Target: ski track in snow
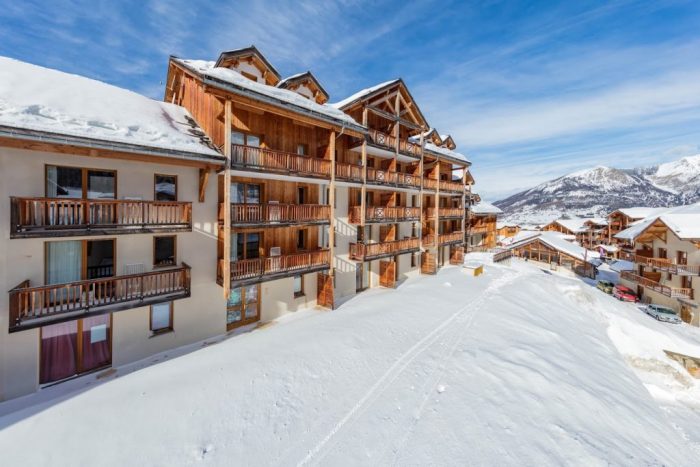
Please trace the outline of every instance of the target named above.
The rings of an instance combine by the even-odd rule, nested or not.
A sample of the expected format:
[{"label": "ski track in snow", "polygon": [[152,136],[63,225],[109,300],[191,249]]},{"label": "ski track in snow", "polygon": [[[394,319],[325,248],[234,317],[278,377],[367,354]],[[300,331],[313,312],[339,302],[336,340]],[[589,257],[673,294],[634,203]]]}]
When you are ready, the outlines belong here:
[{"label": "ski track in snow", "polygon": [[[393,449],[394,457],[392,464],[396,462],[396,456],[400,454],[401,448],[411,436],[429,399],[443,374],[448,360],[473,322],[475,316],[488,298],[498,290],[507,285],[524,273],[520,272],[510,272],[494,280],[479,296],[462,307],[401,355],[370,388],[334,427],[308,453],[297,465],[301,466],[320,463],[330,452],[335,446],[334,440],[339,432],[353,424],[357,420],[379,399],[416,359],[437,344],[449,343],[446,354],[438,360],[440,362],[426,378],[422,387],[429,389],[418,392],[425,394],[421,403],[402,439],[397,449]],[[464,326],[456,326],[457,331],[452,339],[440,339],[449,333],[451,324],[458,321],[463,318]],[[437,373],[437,378],[431,377]]]}]

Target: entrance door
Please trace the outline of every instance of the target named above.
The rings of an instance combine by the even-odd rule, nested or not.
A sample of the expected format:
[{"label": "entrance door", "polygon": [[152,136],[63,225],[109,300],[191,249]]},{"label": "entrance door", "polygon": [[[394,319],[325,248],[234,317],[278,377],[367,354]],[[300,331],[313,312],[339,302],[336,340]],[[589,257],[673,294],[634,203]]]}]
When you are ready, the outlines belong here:
[{"label": "entrance door", "polygon": [[380,261],[380,286],[391,288],[395,287],[396,262],[389,260]]},{"label": "entrance door", "polygon": [[362,263],[356,263],[356,292],[360,292],[368,288],[369,284],[369,275],[368,264]]},{"label": "entrance door", "polygon": [[260,319],[260,285],[258,284],[231,289],[227,305],[227,331],[237,327],[255,322]]}]

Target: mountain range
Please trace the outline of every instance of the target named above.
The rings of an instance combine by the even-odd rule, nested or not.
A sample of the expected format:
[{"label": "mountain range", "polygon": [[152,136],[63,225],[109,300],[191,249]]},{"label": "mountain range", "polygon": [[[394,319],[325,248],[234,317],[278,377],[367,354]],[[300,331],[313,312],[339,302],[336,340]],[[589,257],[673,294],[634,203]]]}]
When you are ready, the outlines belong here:
[{"label": "mountain range", "polygon": [[590,217],[604,216],[615,209],[637,206],[657,207],[682,205],[700,201],[700,154],[655,166],[630,169],[619,169],[601,166],[575,172],[541,184],[493,203],[504,211],[502,218],[504,221],[522,224],[542,224],[563,216],[572,216]]}]

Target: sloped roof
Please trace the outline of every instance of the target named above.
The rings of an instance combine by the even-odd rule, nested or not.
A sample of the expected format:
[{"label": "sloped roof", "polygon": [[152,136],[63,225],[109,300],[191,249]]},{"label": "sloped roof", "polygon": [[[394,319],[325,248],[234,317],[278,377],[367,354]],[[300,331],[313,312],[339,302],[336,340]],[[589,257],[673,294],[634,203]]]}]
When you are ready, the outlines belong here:
[{"label": "sloped roof", "polygon": [[541,231],[537,232],[529,231],[520,232],[524,234],[517,240],[506,246],[510,249],[525,245],[534,241],[539,240],[555,250],[580,260],[590,262],[600,257],[599,253],[594,251],[588,250],[573,242],[567,240],[567,236],[558,232]]},{"label": "sloped roof", "polygon": [[480,202],[480,203],[473,205],[470,209],[473,214],[479,215],[494,214],[498,214],[503,213],[501,209],[490,203],[486,202]]},{"label": "sloped roof", "polygon": [[324,97],[326,102],[329,98],[329,94],[327,92],[316,78],[310,70],[305,72],[299,73],[285,78],[277,83],[276,87],[280,88],[287,89],[290,84],[303,81],[307,79],[311,80],[321,93]]},{"label": "sloped roof", "polygon": [[224,161],[224,157],[214,148],[186,109],[176,105],[151,99],[128,90],[82,76],[63,72],[0,56],[0,127],[5,127],[1,132],[17,138],[30,137],[27,131],[39,132],[47,138],[57,139],[58,135],[71,138],[63,140],[63,144],[72,144],[80,139],[113,143],[135,148],[132,152],[139,152],[138,148],[149,148],[158,151],[159,155],[177,158],[205,158],[217,163]]},{"label": "sloped roof", "polygon": [[630,208],[622,208],[618,209],[612,213],[619,212],[630,218],[635,219],[642,219],[665,211],[669,208],[661,207],[632,207]]},{"label": "sloped roof", "polygon": [[435,145],[431,143],[426,142],[424,146],[425,150],[434,155],[441,156],[445,156],[454,160],[455,161],[471,165],[471,161],[464,155],[458,152],[449,149],[445,147],[440,147]]},{"label": "sloped roof", "polygon": [[389,86],[400,82],[400,79],[395,79],[386,81],[367,88],[361,90],[351,95],[340,101],[334,103],[328,104],[338,109],[342,109],[357,101],[361,100]]},{"label": "sloped roof", "polygon": [[263,64],[276,78],[275,82],[280,81],[281,76],[275,68],[257,48],[253,44],[252,46],[222,52],[216,62],[215,66],[220,67],[222,63],[229,59],[239,57],[244,58],[250,56],[254,56],[260,60]]},{"label": "sloped roof", "polygon": [[696,240],[700,239],[700,203],[682,206],[676,208],[668,209],[659,214],[652,215],[620,232],[614,236],[617,238],[633,241],[643,233],[653,224],[658,220],[662,222],[681,239],[686,240]]},{"label": "sloped roof", "polygon": [[332,122],[337,125],[344,125],[357,131],[366,132],[366,128],[359,124],[350,116],[329,104],[319,104],[312,100],[306,98],[293,91],[282,89],[253,81],[245,77],[236,71],[228,68],[216,67],[215,62],[200,60],[188,60],[171,57],[172,61],[197,74],[204,80],[208,80],[208,84],[215,86],[230,92],[240,92],[247,95],[253,94],[256,99],[289,108],[299,112],[311,114],[313,117]]},{"label": "sloped roof", "polygon": [[557,219],[549,223],[551,224],[554,223],[559,225],[574,233],[581,232],[585,230],[584,223],[587,219],[583,218],[574,218],[570,219]]}]

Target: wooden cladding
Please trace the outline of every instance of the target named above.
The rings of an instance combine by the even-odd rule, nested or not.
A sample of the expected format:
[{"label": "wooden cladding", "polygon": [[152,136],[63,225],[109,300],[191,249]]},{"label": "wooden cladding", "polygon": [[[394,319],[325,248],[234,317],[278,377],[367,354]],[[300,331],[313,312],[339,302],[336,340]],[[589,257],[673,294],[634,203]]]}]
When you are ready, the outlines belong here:
[{"label": "wooden cladding", "polygon": [[341,162],[336,162],[336,178],[339,179],[361,183],[363,182],[363,167],[357,165]]},{"label": "wooden cladding", "polygon": [[288,276],[323,270],[330,268],[330,251],[325,249],[307,252],[276,256],[240,260],[231,262],[231,277],[232,287],[244,284],[270,280]]},{"label": "wooden cladding", "polygon": [[396,186],[420,189],[421,179],[419,176],[407,173],[376,169],[367,167],[367,182],[370,183],[384,185]]},{"label": "wooden cladding", "polygon": [[89,314],[98,314],[140,307],[152,304],[165,302],[190,296],[191,271],[189,266],[183,263],[180,267],[143,273],[79,281],[68,283],[31,287],[29,281],[25,281],[9,291],[10,313],[10,322],[9,331],[13,332],[83,317]]},{"label": "wooden cladding", "polygon": [[330,178],[331,170],[331,160],[299,155],[292,153],[264,148],[232,144],[231,157],[231,167],[234,169],[249,169],[263,171],[268,171],[305,176],[324,178]]},{"label": "wooden cladding", "polygon": [[436,209],[431,207],[425,209],[426,217],[430,218],[434,218],[436,211],[441,218],[461,218],[465,216],[465,210],[461,208],[456,207],[452,208],[448,207],[447,208],[443,207]]},{"label": "wooden cladding", "polygon": [[[420,207],[397,207],[375,206],[365,206],[365,221],[368,223],[382,223],[407,222],[420,220]],[[350,208],[349,218],[351,224],[361,224],[361,206],[354,206]]]},{"label": "wooden cladding", "polygon": [[628,271],[623,271],[620,276],[621,278],[638,284],[644,287],[671,298],[683,298],[693,300],[693,288],[676,288],[664,285],[655,280],[632,273]]},{"label": "wooden cladding", "polygon": [[407,238],[400,240],[389,241],[380,243],[365,244],[363,243],[350,243],[350,257],[355,260],[363,261],[415,251],[419,250],[419,238]]},{"label": "wooden cladding", "polygon": [[330,309],[334,309],[334,292],[333,277],[326,273],[321,272],[317,274],[317,304],[322,307]]},{"label": "wooden cladding", "polygon": [[452,246],[450,249],[450,257],[449,262],[453,265],[462,265],[464,262],[464,252],[465,250],[463,246]]},{"label": "wooden cladding", "polygon": [[438,266],[437,263],[437,258],[435,254],[428,251],[424,251],[421,255],[421,274],[429,274],[433,275],[437,273]]},{"label": "wooden cladding", "polygon": [[435,242],[437,238],[439,245],[445,245],[464,242],[464,233],[460,231],[444,234],[439,234],[436,239],[436,234],[428,234],[423,237],[423,244],[433,246],[435,246]]},{"label": "wooden cladding", "polygon": [[[375,145],[380,146],[389,150],[395,151],[397,147],[397,140],[395,136],[389,135],[373,129],[369,129],[369,141]],[[420,159],[421,153],[421,149],[420,145],[412,143],[403,139],[399,139],[398,149],[399,153],[415,157]]]},{"label": "wooden cladding", "polygon": [[103,233],[115,234],[124,233],[140,233],[156,231],[192,231],[192,204],[188,202],[126,200],[103,200],[72,198],[25,198],[11,197],[11,238],[18,238],[52,236],[93,235]]},{"label": "wooden cladding", "polygon": [[330,206],[326,205],[294,204],[231,204],[231,222],[233,226],[268,225],[313,224],[328,224],[330,221]]},{"label": "wooden cladding", "polygon": [[649,257],[645,255],[636,254],[634,257],[634,262],[640,264],[673,274],[685,276],[696,275],[700,275],[700,265],[692,265],[678,264],[670,259]]}]

